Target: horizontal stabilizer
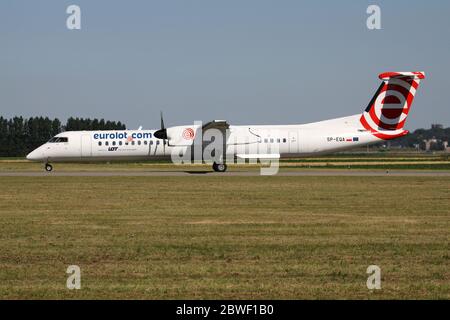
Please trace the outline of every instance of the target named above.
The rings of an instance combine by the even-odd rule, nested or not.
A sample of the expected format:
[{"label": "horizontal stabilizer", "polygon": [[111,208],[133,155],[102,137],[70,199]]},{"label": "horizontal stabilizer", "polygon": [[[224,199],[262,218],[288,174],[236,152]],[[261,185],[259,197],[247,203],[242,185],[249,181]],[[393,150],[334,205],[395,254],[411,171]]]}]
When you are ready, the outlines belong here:
[{"label": "horizontal stabilizer", "polygon": [[425,79],[425,73],[423,72],[387,72],[379,74],[379,78],[382,80],[397,79],[408,78]]}]

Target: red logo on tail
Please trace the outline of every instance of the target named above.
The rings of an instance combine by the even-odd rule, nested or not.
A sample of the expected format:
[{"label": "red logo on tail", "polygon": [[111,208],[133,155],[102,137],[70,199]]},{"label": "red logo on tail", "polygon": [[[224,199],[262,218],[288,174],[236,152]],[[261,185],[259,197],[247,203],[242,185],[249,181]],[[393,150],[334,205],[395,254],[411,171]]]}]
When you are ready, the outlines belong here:
[{"label": "red logo on tail", "polygon": [[383,82],[364,113],[360,120],[365,129],[369,130],[376,136],[382,139],[392,139],[404,135],[408,132],[403,129],[404,125],[419,84],[420,80],[424,78],[424,73],[397,73],[392,72],[379,75]]}]

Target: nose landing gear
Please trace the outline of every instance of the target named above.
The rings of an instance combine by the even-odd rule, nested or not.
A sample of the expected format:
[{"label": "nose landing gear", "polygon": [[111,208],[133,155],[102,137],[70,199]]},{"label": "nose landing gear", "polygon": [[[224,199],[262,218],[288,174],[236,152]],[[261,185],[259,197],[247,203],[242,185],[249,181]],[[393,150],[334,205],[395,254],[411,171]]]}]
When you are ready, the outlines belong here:
[{"label": "nose landing gear", "polygon": [[225,172],[227,169],[227,165],[223,163],[220,163],[218,164],[214,162],[213,165],[213,170],[216,172]]},{"label": "nose landing gear", "polygon": [[45,169],[47,172],[51,172],[53,170],[53,166],[50,164],[46,163],[45,165]]}]

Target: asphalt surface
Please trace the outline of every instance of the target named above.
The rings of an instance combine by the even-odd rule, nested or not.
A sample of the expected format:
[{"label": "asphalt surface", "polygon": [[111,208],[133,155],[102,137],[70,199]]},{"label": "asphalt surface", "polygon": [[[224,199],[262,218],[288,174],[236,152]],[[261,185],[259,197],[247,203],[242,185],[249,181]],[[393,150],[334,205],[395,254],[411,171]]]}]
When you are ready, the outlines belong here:
[{"label": "asphalt surface", "polygon": [[[16,171],[0,172],[0,177],[110,177],[121,176],[136,177],[143,176],[145,177],[158,176],[221,176],[225,177],[230,176],[260,176],[260,170],[244,171],[228,171],[224,173],[219,173],[211,171],[165,171],[159,170],[157,171],[54,171],[49,173],[44,171],[38,172]],[[282,170],[276,176],[415,176],[424,177],[428,176],[433,177],[450,177],[450,171],[428,170],[340,170],[304,170],[292,171]]]}]

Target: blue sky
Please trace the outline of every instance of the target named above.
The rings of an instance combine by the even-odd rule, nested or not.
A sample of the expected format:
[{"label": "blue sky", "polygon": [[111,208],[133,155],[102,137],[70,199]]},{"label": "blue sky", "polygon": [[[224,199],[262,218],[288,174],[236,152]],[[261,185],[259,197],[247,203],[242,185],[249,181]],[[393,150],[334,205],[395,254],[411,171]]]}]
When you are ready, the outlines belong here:
[{"label": "blue sky", "polygon": [[[7,117],[17,115],[58,117],[63,120],[70,116],[104,118],[123,121],[130,127],[158,128],[159,124],[159,110],[163,110],[167,125],[191,123],[195,120],[225,119],[234,124],[303,123],[359,113],[365,108],[379,84],[378,74],[385,71],[426,71],[427,79],[422,82],[406,126],[410,129],[429,126],[436,121],[450,127],[450,104],[446,94],[450,89],[450,1],[291,1],[244,0],[84,1],[47,1],[3,0],[0,4],[0,114]],[[71,31],[66,28],[66,8],[72,4],[80,5],[82,14],[82,30]],[[366,25],[366,8],[370,3],[381,6],[382,30],[367,30]]]}]

